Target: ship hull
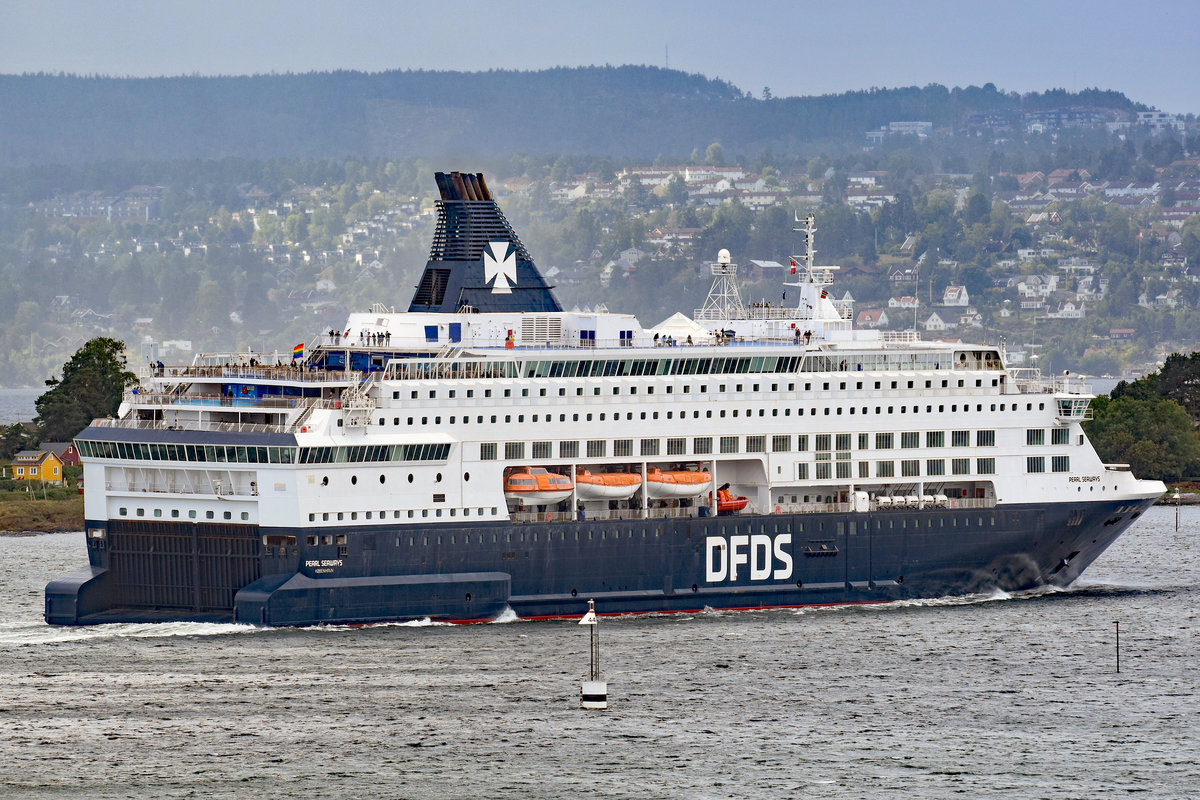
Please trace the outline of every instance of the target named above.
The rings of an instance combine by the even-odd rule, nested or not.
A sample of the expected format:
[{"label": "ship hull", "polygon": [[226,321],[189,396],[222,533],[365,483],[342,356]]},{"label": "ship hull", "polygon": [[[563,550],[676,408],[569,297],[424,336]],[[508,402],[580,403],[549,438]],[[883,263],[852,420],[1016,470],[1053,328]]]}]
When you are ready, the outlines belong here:
[{"label": "ship hull", "polygon": [[[90,568],[51,583],[46,590],[46,620],[56,625],[182,620],[226,621],[275,626],[364,623],[425,618],[453,621],[480,621],[494,618],[508,606],[523,619],[580,615],[594,598],[598,613],[609,614],[782,607],[879,602],[1068,585],[1154,501],[1140,500],[1003,506],[983,509],[902,509],[855,513],[820,513],[555,522],[516,525],[465,524],[420,528],[278,528],[158,523],[88,522]],[[311,536],[335,531],[344,545],[305,544]]]}]

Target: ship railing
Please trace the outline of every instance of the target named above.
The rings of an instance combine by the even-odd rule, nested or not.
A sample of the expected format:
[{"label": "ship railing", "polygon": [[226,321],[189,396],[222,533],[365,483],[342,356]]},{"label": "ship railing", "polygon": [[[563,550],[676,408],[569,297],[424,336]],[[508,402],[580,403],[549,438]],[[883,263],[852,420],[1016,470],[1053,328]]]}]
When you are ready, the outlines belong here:
[{"label": "ship railing", "polygon": [[678,507],[642,509],[613,509],[587,510],[580,512],[549,511],[539,512],[526,510],[510,512],[510,517],[514,523],[525,524],[553,522],[602,521],[622,520],[633,521],[644,519],[687,518],[700,516],[698,507]]},{"label": "ship railing", "polygon": [[944,507],[954,509],[990,509],[996,507],[996,501],[995,497],[987,497],[983,498],[948,498]]},{"label": "ship railing", "polygon": [[275,424],[204,421],[192,419],[170,420],[147,420],[132,418],[115,419],[110,417],[92,420],[91,427],[162,431],[169,430],[243,433],[285,433],[289,430],[288,426]]},{"label": "ship railing", "polygon": [[1088,395],[1092,394],[1091,387],[1084,377],[1067,375],[1061,376],[1044,376],[1039,368],[1008,368],[1012,383],[1021,393],[1044,393],[1081,394]]},{"label": "ship railing", "polygon": [[318,370],[311,370],[296,366],[273,366],[211,365],[203,366],[190,365],[186,366],[166,366],[154,372],[155,377],[166,377],[184,380],[209,379],[240,379],[248,381],[268,380],[298,383],[323,383],[346,384],[356,382],[362,377],[360,371]]},{"label": "ship railing", "polygon": [[104,489],[108,492],[139,494],[203,495],[227,497],[254,497],[259,495],[257,488],[243,489],[227,484],[214,484],[201,488],[188,485],[172,484],[162,486],[154,484],[142,484],[127,482],[106,481]]},{"label": "ship railing", "polygon": [[920,333],[914,330],[903,330],[899,331],[882,331],[881,334],[882,341],[886,343],[909,343],[916,342],[921,340]]},{"label": "ship railing", "polygon": [[272,395],[266,396],[225,396],[217,394],[187,394],[143,392],[145,391],[124,392],[123,401],[142,406],[188,406],[279,409],[298,408],[323,402],[314,398],[293,397]]}]

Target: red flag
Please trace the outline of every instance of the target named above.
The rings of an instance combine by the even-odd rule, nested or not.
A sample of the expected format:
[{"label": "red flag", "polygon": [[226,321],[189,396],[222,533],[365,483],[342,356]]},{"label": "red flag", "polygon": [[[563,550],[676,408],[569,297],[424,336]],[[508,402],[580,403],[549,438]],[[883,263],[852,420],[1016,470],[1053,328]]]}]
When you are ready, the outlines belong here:
[{"label": "red flag", "polygon": [[791,268],[790,272],[794,275],[797,271],[797,263],[794,259],[790,259],[790,264]]}]

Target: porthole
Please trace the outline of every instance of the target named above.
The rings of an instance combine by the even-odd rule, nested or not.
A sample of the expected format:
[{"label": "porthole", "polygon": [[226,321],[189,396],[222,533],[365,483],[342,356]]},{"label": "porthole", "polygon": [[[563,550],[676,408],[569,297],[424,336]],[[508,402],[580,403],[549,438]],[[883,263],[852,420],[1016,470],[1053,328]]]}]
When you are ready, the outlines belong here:
[{"label": "porthole", "polygon": [[414,479],[414,475],[412,473],[408,474],[407,479],[410,484],[413,483]]},{"label": "porthole", "polygon": [[323,476],[321,482],[323,486],[327,486],[329,482],[328,476]]},{"label": "porthole", "polygon": [[464,473],[463,480],[464,478],[464,482],[469,481],[470,477],[469,471],[468,473]]},{"label": "porthole", "polygon": [[386,476],[382,474],[380,474],[379,479],[380,484],[384,484],[386,480]]},{"label": "porthole", "polygon": [[351,480],[352,485],[356,485],[357,483],[357,477],[356,475],[352,475]]},{"label": "porthole", "polygon": [[435,478],[435,482],[440,483],[442,480],[442,475],[441,473],[437,473]]}]

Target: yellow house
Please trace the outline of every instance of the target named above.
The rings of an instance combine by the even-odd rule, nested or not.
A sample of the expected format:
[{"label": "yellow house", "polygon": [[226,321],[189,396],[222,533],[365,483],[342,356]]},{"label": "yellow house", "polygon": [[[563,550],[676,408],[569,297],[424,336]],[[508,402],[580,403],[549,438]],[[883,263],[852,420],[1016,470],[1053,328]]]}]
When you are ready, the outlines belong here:
[{"label": "yellow house", "polygon": [[19,480],[39,481],[49,483],[61,483],[63,479],[63,466],[61,461],[53,452],[25,450],[17,453],[12,462],[13,475],[14,479]]}]

